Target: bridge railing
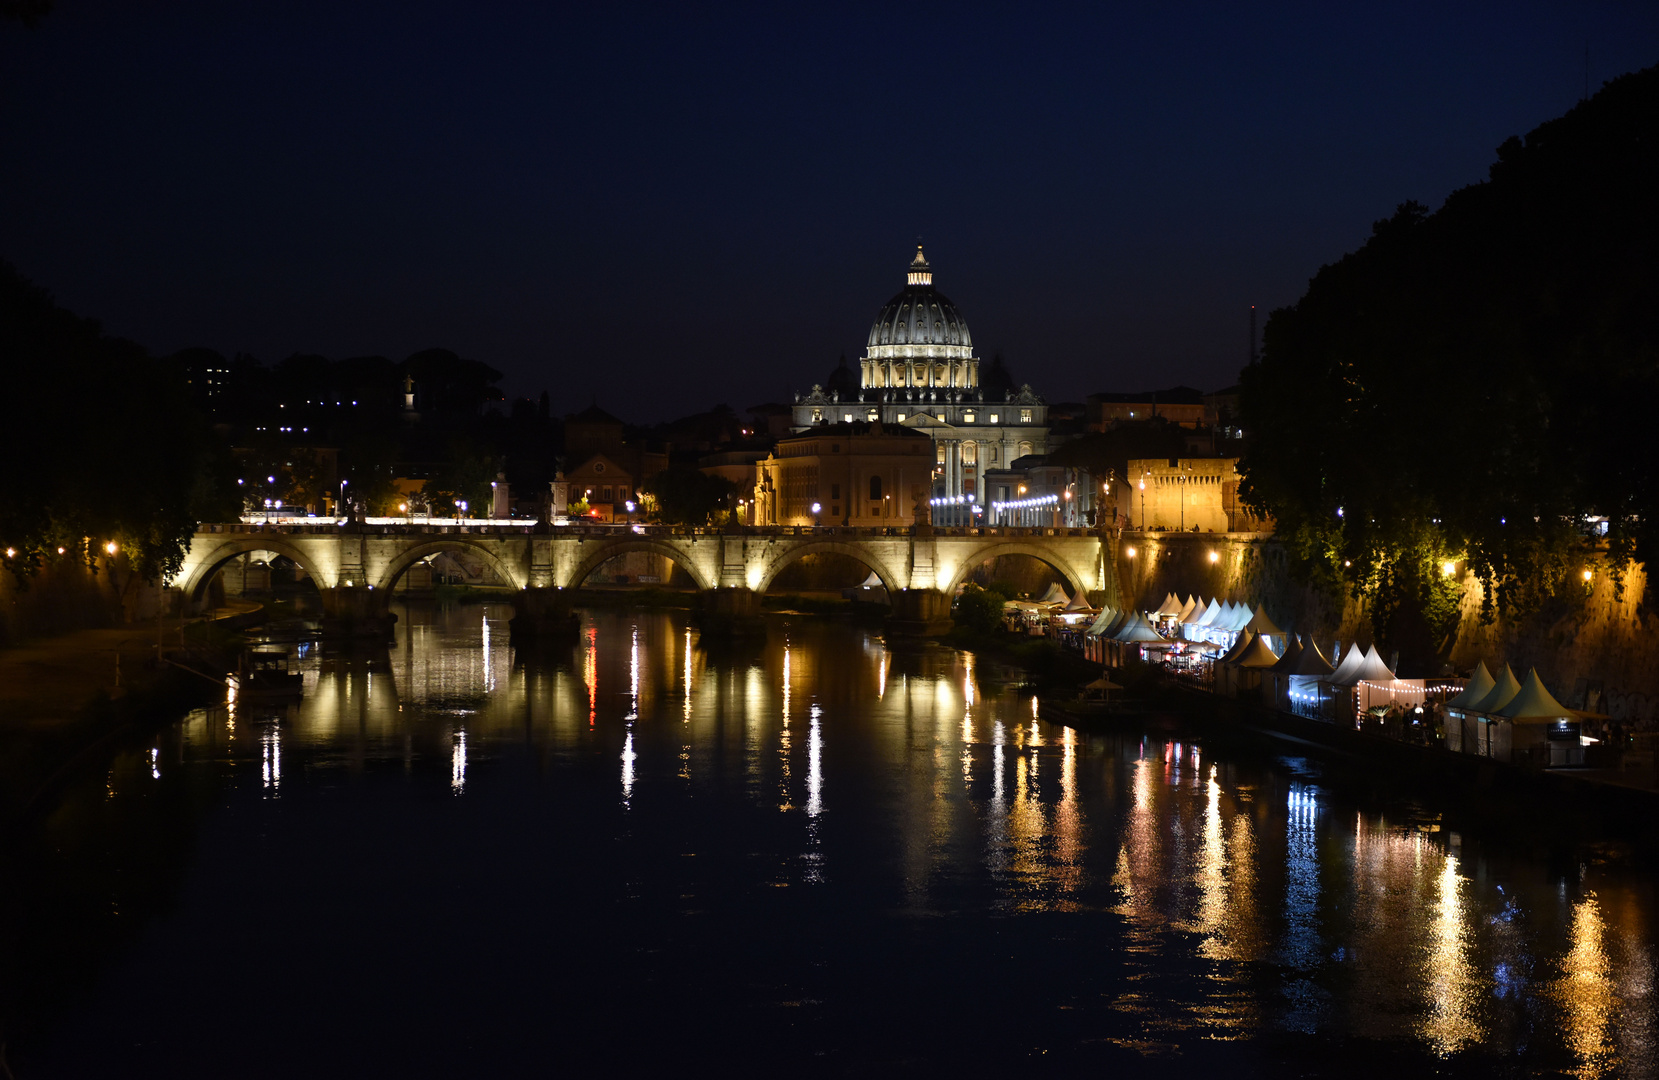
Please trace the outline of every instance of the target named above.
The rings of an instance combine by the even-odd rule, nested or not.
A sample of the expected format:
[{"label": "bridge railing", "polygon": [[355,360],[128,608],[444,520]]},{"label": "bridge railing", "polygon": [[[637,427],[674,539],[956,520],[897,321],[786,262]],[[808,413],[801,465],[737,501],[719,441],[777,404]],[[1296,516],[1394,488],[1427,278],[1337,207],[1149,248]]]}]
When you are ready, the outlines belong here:
[{"label": "bridge railing", "polygon": [[[316,524],[246,522],[200,523],[195,531],[200,535],[338,535],[347,530],[362,536],[445,536],[450,535],[517,536],[539,535],[603,539],[634,535],[657,539],[715,537],[725,534],[726,529],[672,525],[642,524],[542,526],[507,522],[484,525],[423,523],[359,525],[331,522]],[[874,538],[909,538],[916,532],[912,526],[746,526],[740,535],[769,537]],[[932,534],[937,537],[1084,538],[1101,535],[1087,527],[935,526]]]}]

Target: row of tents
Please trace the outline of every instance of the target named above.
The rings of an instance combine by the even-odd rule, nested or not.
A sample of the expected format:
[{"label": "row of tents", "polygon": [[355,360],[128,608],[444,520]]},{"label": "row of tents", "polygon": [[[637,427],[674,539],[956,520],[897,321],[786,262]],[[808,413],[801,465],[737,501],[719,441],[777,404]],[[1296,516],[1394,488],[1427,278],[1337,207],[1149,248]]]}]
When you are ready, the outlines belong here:
[{"label": "row of tents", "polygon": [[1543,684],[1534,667],[1524,681],[1518,680],[1507,663],[1495,678],[1482,661],[1477,666],[1464,691],[1445,702],[1445,735],[1448,749],[1508,761],[1534,760],[1551,766],[1584,764],[1584,742],[1581,731],[1582,715],[1559,703]]}]

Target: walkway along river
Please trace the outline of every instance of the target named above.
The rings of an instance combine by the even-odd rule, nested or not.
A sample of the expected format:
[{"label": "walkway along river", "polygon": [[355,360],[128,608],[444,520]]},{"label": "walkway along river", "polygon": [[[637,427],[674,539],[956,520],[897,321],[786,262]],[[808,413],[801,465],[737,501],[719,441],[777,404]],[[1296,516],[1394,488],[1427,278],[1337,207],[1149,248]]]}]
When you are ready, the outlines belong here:
[{"label": "walkway along river", "polygon": [[810,1075],[920,1075],[943,1069],[1280,1074],[1655,1075],[1655,883],[1644,869],[1612,863],[1556,864],[1444,829],[1433,806],[1354,803],[1305,759],[1224,755],[1181,733],[1082,734],[1048,722],[1011,673],[939,644],[887,645],[878,633],[835,619],[771,616],[764,640],[705,645],[677,613],[586,612],[578,642],[528,651],[507,643],[505,606],[400,609],[394,647],[382,658],[335,660],[302,653],[307,695],[295,706],[230,705],[194,713],[68,793],[40,831],[8,850],[6,1052],[16,1076],[498,1075],[605,1064],[624,1069],[715,1062]]}]

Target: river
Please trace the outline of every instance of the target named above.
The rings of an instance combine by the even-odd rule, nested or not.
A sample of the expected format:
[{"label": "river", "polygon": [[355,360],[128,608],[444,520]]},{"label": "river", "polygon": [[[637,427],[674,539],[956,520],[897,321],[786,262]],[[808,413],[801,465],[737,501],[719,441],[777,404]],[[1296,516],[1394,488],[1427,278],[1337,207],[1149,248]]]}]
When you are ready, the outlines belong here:
[{"label": "river", "polygon": [[402,607],[395,646],[379,659],[335,659],[304,650],[305,699],[285,708],[238,703],[193,713],[69,793],[27,850],[10,854],[11,1066],[18,1076],[477,1076],[712,1064],[813,1075],[982,1074],[992,1069],[1120,1074],[1653,1076],[1659,1067],[1655,1018],[1655,887],[1650,871],[1614,860],[1577,863],[1445,829],[1432,807],[1354,799],[1307,759],[1213,755],[1196,738],[1136,730],[1086,735],[1049,722],[996,664],[935,644],[886,644],[877,630],[829,617],[774,615],[764,643],[704,643],[679,613],[588,611],[577,643],[527,652],[509,645],[505,606]]}]

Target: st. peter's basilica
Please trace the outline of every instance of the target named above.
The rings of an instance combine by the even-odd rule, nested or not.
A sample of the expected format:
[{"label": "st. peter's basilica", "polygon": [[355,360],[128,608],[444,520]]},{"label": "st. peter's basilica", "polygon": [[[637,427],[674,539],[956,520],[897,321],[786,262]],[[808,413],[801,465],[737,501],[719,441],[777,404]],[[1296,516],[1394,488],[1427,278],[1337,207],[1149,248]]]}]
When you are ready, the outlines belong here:
[{"label": "st. peter's basilica", "polygon": [[1047,452],[1046,406],[1028,385],[1016,385],[998,360],[984,366],[975,353],[967,323],[953,303],[935,288],[930,266],[919,247],[909,267],[906,286],[879,310],[856,373],[844,360],[825,383],[794,399],[793,426],[798,433],[825,424],[880,421],[884,425],[901,425],[924,432],[932,438],[937,466],[933,492],[939,497],[964,496],[971,501],[983,498],[983,472],[1006,467],[1020,457]]}]

